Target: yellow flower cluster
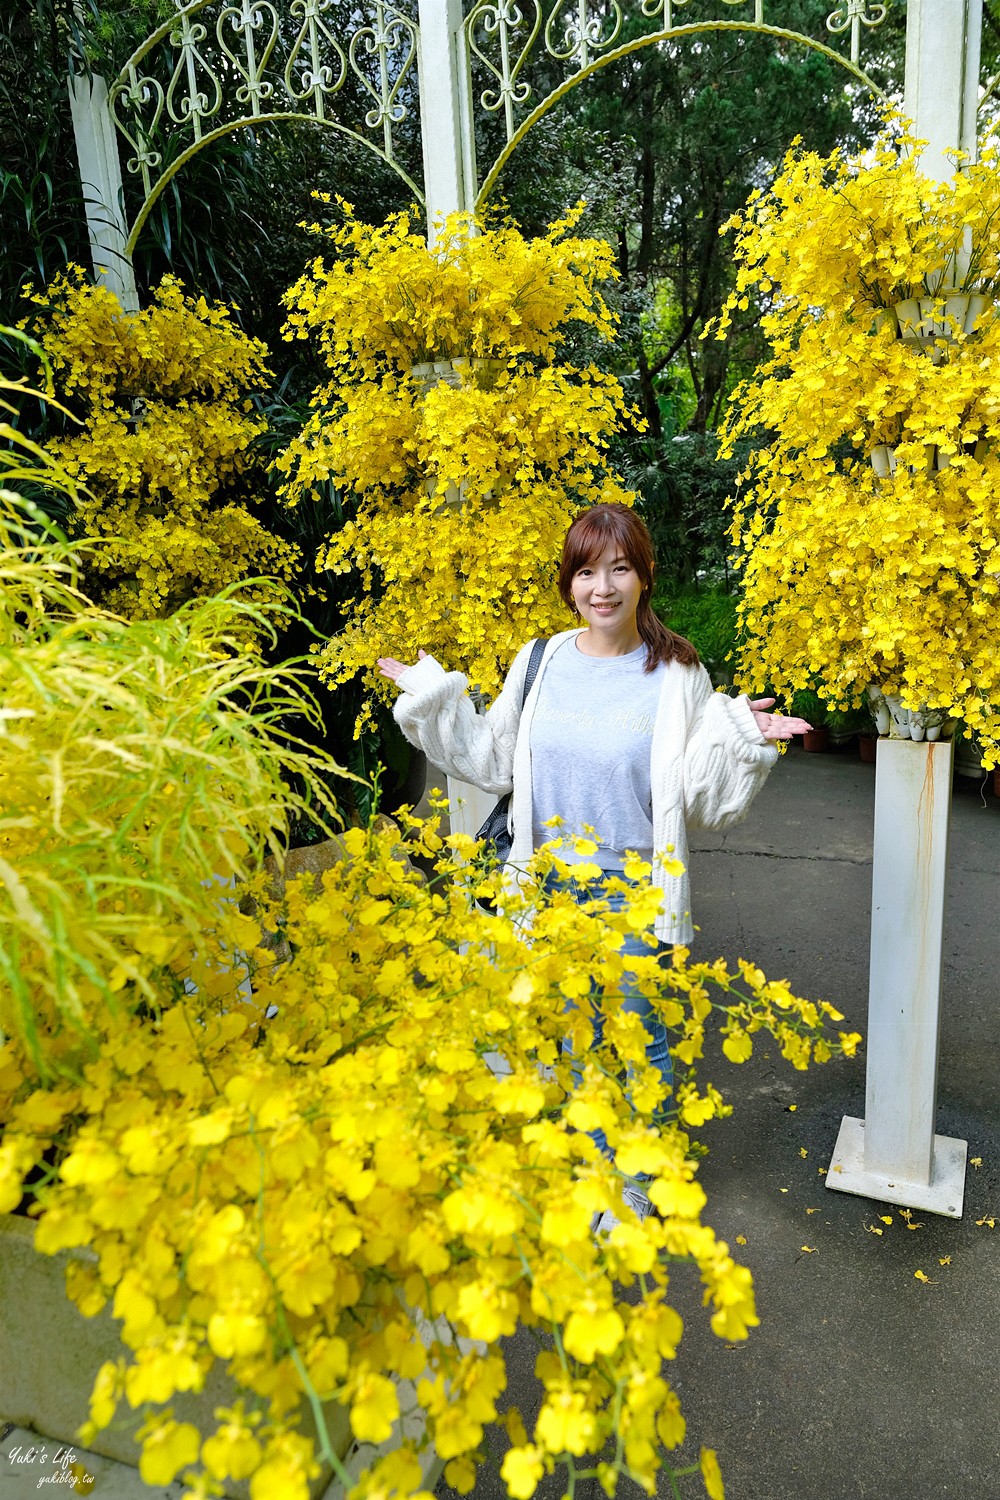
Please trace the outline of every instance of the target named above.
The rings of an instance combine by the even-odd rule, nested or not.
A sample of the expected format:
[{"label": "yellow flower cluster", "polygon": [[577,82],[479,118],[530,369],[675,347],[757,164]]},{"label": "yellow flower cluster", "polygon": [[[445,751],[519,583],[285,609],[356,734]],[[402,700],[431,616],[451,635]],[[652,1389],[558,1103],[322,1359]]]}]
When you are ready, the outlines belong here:
[{"label": "yellow flower cluster", "polygon": [[816,682],[838,707],[858,702],[869,684],[901,697],[903,706],[962,721],[982,738],[987,766],[1000,755],[1000,663],[993,626],[1000,590],[1000,323],[992,297],[1000,269],[1000,173],[996,151],[943,184],[922,176],[912,141],[885,135],[872,153],[860,158],[790,153],[772,190],[756,196],[737,221],[738,282],[716,336],[754,287],[763,298],[771,357],[736,393],[724,439],[755,438],[731,532],[744,561],[742,661],[746,672],[784,692]]},{"label": "yellow flower cluster", "polygon": [[547,235],[528,241],[512,223],[487,229],[465,214],[450,215],[432,250],[406,212],[392,215],[380,229],[356,220],[352,206],[337,198],[344,222],[340,227],[308,226],[340,252],[341,258],[329,266],[320,256],[289,294],[288,336],[317,335],[324,359],[341,384],[376,381],[388,366],[405,373],[416,362],[469,356],[507,360],[524,354],[550,361],[566,337],[566,323],[588,324],[606,339],[613,334],[614,318],[598,290],[600,283],[616,275],[613,248],[605,241],[572,236],[585,205],[581,204],[550,226]]},{"label": "yellow flower cluster", "polygon": [[[12,1041],[0,1051],[0,1208],[16,1204],[25,1171],[57,1140],[57,1164],[38,1193],[38,1250],[89,1246],[95,1261],[73,1263],[68,1291],[88,1315],[110,1301],[128,1354],[97,1375],[90,1433],[108,1424],[121,1402],[144,1413],[142,1474],[160,1485],[186,1470],[191,1497],[210,1494],[210,1479],[249,1477],[252,1500],[304,1500],[315,1451],[297,1430],[303,1396],[344,1405],[355,1437],[378,1444],[389,1438],[409,1390],[454,1487],[470,1493],[506,1379],[499,1341],[522,1324],[547,1335],[536,1367],[545,1393],[530,1436],[516,1411],[505,1418],[515,1443],[502,1468],[511,1496],[525,1500],[557,1460],[592,1473],[592,1456],[615,1436],[617,1455],[600,1469],[608,1490],[627,1471],[652,1495],[663,1451],[677,1447],[686,1433],[677,1398],[661,1370],[681,1340],[681,1320],[668,1301],[668,1262],[681,1257],[698,1266],[715,1334],[738,1341],[757,1323],[750,1275],[701,1219],[704,1203],[686,1129],[724,1110],[719,1093],[682,1067],[674,1125],[654,1126],[663,1084],[647,1061],[644,1027],[620,1007],[621,943],[631,915],[528,888],[520,899],[536,912],[530,943],[523,933],[524,907],[488,916],[471,899],[498,881],[467,864],[473,841],[439,834],[436,821],[352,832],[322,887],[291,883],[281,913],[207,912],[195,959],[183,931],[167,922],[149,934],[150,980],[160,992],[139,1019],[123,992],[121,1013],[100,1018],[98,1052],[72,1077],[41,1089],[26,1053]],[[665,976],[653,958],[633,962],[658,1011],[679,1036],[678,1061],[694,1063],[716,994],[731,1056],[749,1054],[752,1034],[765,1028],[797,1065],[854,1047],[855,1036],[825,1040],[821,1025],[837,1012],[799,1000],[748,964],[736,978],[722,964],[692,964],[680,949]],[[214,1361],[225,1363],[241,1394],[208,1437],[173,1418],[176,1393],[200,1390]],[[595,983],[604,987],[605,1043],[589,1056],[576,1088],[559,1045],[567,1026],[581,1043],[592,1027],[585,1007],[564,1018],[566,998],[581,1000]],[[357,1495],[410,1495],[421,1488],[416,1442],[403,1440],[367,1474]],[[647,1172],[657,1214],[641,1224],[621,1206],[620,1181],[585,1132],[605,1129],[624,1173]],[[279,918],[295,956],[276,966],[261,931]],[[591,1222],[610,1206],[624,1219],[606,1238],[594,1239]],[[483,1054],[499,1048],[511,1071],[494,1077]],[[407,853],[434,863],[430,879],[414,870]],[[236,992],[249,971],[253,998]]]},{"label": "yellow flower cluster", "polygon": [[509,225],[488,229],[455,215],[432,251],[402,213],[377,230],[360,224],[345,204],[346,224],[323,232],[343,257],[330,267],[319,258],[289,294],[288,338],[315,334],[332,378],[313,394],[311,419],[276,464],[285,477],[283,496],[292,504],[308,501],[329,478],[354,496],[354,517],[321,551],[318,565],[339,573],[357,572],[363,591],[342,632],[321,655],[322,672],[335,685],[363,671],[369,689],[387,695],[373,665],[380,654],[409,660],[422,645],[465,667],[473,683],[489,696],[497,691],[515,647],[534,634],[550,634],[566,621],[553,580],[563,536],[578,506],[603,500],[631,503],[633,498],[607,470],[606,440],[628,414],[621,386],[613,376],[559,361],[561,346],[582,325],[609,339],[615,322],[597,287],[616,273],[608,244],[571,236],[578,210],[533,241]]},{"label": "yellow flower cluster", "polygon": [[81,488],[72,522],[73,533],[101,539],[90,565],[90,589],[108,607],[131,618],[166,614],[188,599],[215,594],[238,581],[264,573],[290,578],[296,561],[296,550],[269,532],[244,504],[244,492],[252,482],[252,446],[267,424],[252,414],[248,394],[267,380],[263,345],[239,331],[228,309],[210,306],[203,298],[186,298],[176,278],[165,277],[146,312],[126,316],[107,289],[89,286],[80,270],[73,268],[31,299],[43,312],[37,333],[67,398],[81,407],[84,429],[49,446]]}]

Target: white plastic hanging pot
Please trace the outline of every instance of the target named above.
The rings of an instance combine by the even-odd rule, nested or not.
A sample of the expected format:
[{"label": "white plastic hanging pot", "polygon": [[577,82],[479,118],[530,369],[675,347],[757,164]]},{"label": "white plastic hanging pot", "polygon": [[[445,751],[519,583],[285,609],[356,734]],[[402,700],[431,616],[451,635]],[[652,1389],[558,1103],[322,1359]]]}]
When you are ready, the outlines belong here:
[{"label": "white plastic hanging pot", "polygon": [[945,300],[945,320],[947,336],[954,338],[957,332],[966,332],[971,298],[969,294],[956,292],[947,296]]},{"label": "white plastic hanging pot", "polygon": [[894,311],[898,322],[900,338],[905,342],[919,345],[922,340],[923,327],[920,303],[915,299],[906,299],[895,304]]},{"label": "white plastic hanging pot", "polygon": [[975,331],[982,316],[990,306],[992,299],[983,293],[973,293],[969,295],[964,324],[964,332],[969,334]]},{"label": "white plastic hanging pot", "polygon": [[878,445],[871,450],[870,459],[872,467],[877,478],[882,479],[890,478],[895,472],[896,466],[895,449],[887,445]]}]

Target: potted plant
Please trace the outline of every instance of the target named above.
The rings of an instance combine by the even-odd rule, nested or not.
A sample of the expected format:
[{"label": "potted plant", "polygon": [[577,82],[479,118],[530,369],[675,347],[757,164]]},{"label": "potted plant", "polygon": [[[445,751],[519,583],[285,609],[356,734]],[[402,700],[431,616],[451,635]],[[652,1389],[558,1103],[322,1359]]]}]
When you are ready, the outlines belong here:
[{"label": "potted plant", "polygon": [[860,742],[874,737],[875,727],[872,715],[866,704],[842,709],[832,709],[828,711],[827,720],[831,744],[841,747],[856,739]]},{"label": "potted plant", "polygon": [[826,705],[815,689],[806,687],[795,692],[790,701],[790,713],[803,718],[813,726],[802,737],[803,747],[806,751],[814,753],[826,750],[829,741],[828,712]]}]

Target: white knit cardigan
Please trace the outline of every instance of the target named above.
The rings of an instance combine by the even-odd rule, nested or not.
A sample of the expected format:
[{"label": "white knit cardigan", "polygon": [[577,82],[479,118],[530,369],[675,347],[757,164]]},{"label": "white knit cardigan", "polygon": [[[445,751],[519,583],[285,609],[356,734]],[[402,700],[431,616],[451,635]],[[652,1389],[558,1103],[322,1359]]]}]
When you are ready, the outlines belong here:
[{"label": "white knit cardigan", "polygon": [[[651,748],[652,815],[655,851],[688,863],[687,826],[723,829],[742,821],[778,755],[777,746],[763,741],[745,696],[734,698],[713,690],[707,671],[671,662],[664,671]],[[521,702],[531,643],[517,654],[499,696],[484,716],[476,713],[464,674],[445,671],[431,655],[401,673],[394,715],[407,739],[425,752],[429,760],[455,777],[499,796],[511,791],[512,849],[509,864],[516,872],[532,855],[532,797],[529,735],[531,720],[548,663],[561,644],[580,632],[571,629],[549,639],[522,713]],[[668,943],[689,943],[693,937],[688,874],[671,875],[654,855],[653,882],[664,892],[664,904],[654,926],[657,938]]]}]

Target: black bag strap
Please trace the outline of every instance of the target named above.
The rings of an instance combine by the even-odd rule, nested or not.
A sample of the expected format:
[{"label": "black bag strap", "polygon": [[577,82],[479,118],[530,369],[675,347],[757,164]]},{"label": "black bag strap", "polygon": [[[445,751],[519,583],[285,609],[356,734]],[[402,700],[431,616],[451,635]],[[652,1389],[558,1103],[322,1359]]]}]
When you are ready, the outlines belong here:
[{"label": "black bag strap", "polygon": [[537,674],[548,639],[540,637],[533,642],[525,677],[522,695],[522,702],[521,706],[523,711],[526,700]]}]

